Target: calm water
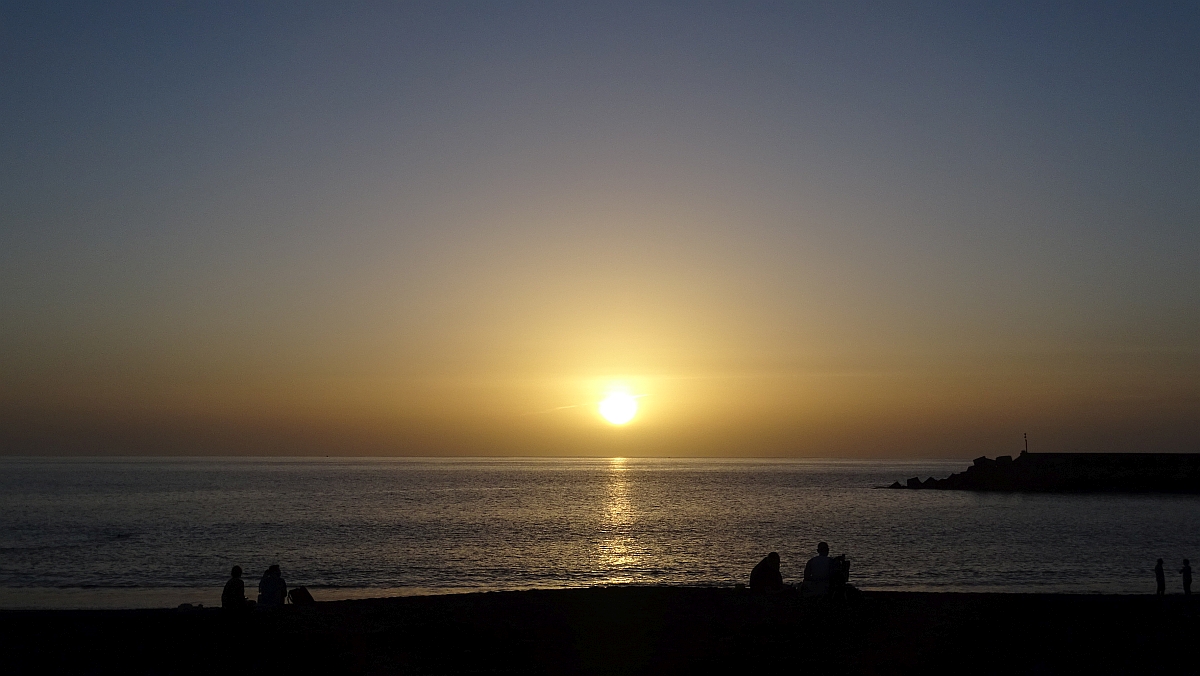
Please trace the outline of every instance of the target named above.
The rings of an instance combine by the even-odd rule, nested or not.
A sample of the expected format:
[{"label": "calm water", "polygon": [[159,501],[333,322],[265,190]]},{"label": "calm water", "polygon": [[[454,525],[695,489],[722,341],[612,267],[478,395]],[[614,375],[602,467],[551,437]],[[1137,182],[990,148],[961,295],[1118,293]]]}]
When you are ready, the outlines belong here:
[{"label": "calm water", "polygon": [[[1200,498],[1188,496],[1011,495],[871,490],[893,480],[961,471],[969,462],[530,459],[22,459],[0,459],[0,607],[172,606],[182,602],[219,604],[219,590],[234,563],[247,569],[248,592],[268,563],[279,562],[290,585],[307,585],[319,599],[439,592],[621,584],[730,585],[747,580],[749,569],[770,549],[781,552],[785,581],[795,582],[819,539],[852,559],[852,582],[865,589],[1143,593],[1153,590],[1153,560],[1162,556],[1174,571],[1182,558],[1200,556]],[[1170,591],[1180,587],[1177,574],[1167,576]]]}]

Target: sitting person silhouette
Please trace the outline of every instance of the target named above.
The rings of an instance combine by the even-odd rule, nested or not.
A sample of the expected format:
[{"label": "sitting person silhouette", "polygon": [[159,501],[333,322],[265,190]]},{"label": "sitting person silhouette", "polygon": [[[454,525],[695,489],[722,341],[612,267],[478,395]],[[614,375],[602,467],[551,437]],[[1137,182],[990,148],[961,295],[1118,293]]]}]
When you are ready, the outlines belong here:
[{"label": "sitting person silhouette", "polygon": [[1192,577],[1189,559],[1183,559],[1183,566],[1179,571],[1182,577],[1182,582],[1185,596],[1190,596],[1191,592],[1191,587]]},{"label": "sitting person silhouette", "polygon": [[234,565],[231,571],[231,576],[224,587],[221,599],[222,608],[228,610],[241,610],[247,608],[247,600],[244,594],[244,584],[242,578],[243,571],[240,566]]},{"label": "sitting person silhouette", "polygon": [[1156,595],[1161,596],[1165,594],[1165,578],[1163,566],[1163,559],[1159,558],[1154,569],[1154,571],[1156,582]]},{"label": "sitting person silhouette", "polygon": [[817,547],[818,555],[810,559],[805,566],[802,588],[802,594],[806,596],[825,596],[830,590],[831,581],[834,576],[834,561],[829,556],[829,547],[827,543],[821,541]]},{"label": "sitting person silhouette", "polygon": [[281,575],[281,571],[279,565],[271,565],[264,574],[259,584],[258,605],[265,608],[273,608],[283,606],[287,593],[287,586]]},{"label": "sitting person silhouette", "polygon": [[782,577],[780,571],[780,558],[778,552],[771,552],[756,565],[751,572],[749,586],[752,592],[757,593],[776,592],[783,589]]}]

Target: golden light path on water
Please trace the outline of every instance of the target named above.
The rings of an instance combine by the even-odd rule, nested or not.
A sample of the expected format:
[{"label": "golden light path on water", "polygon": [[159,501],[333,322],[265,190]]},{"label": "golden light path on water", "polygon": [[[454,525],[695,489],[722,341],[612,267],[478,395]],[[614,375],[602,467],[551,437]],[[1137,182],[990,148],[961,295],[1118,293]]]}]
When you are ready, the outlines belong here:
[{"label": "golden light path on water", "polygon": [[601,530],[601,537],[598,547],[598,563],[601,570],[613,573],[605,579],[610,584],[630,583],[636,580],[624,570],[637,562],[643,554],[630,534],[636,515],[628,494],[627,467],[625,458],[611,458],[609,466],[608,479]]}]

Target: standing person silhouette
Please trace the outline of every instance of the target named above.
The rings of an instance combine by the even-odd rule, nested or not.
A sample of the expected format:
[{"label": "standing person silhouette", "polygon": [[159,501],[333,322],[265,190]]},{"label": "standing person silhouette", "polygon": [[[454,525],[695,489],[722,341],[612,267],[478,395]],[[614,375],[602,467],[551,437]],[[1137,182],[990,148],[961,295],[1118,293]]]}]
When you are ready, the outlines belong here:
[{"label": "standing person silhouette", "polygon": [[1155,578],[1157,587],[1156,591],[1156,595],[1161,596],[1165,595],[1165,578],[1163,566],[1163,559],[1159,558],[1154,569]]},{"label": "standing person silhouette", "polygon": [[1183,566],[1179,571],[1182,577],[1182,582],[1185,596],[1190,596],[1191,592],[1191,587],[1192,577],[1190,564],[1188,559],[1183,559]]}]

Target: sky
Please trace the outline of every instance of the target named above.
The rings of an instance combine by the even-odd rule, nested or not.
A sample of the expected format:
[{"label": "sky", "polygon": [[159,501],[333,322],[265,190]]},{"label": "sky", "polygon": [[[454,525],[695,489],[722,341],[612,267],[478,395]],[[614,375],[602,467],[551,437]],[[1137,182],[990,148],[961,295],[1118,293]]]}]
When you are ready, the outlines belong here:
[{"label": "sky", "polygon": [[[804,3],[24,3],[0,2],[0,452],[23,455],[514,455],[966,458],[1019,451],[1028,432],[1031,451],[1200,451],[1200,5],[1188,2]],[[607,423],[596,406],[614,390],[636,397],[638,413],[624,426]]]}]

